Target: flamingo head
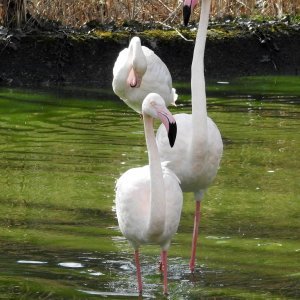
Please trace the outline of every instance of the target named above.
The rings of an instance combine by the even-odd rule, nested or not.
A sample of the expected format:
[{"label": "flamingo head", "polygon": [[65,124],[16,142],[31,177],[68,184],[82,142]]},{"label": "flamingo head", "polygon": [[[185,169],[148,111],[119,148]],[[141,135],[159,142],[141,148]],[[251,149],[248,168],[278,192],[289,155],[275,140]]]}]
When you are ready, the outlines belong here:
[{"label": "flamingo head", "polygon": [[173,147],[175,143],[177,132],[177,125],[175,119],[171,113],[167,108],[163,99],[159,94],[153,93],[149,93],[144,100],[142,105],[142,109],[143,115],[148,115],[153,118],[158,119],[160,119],[167,131],[170,146]]},{"label": "flamingo head", "polygon": [[190,18],[191,13],[198,2],[198,0],[184,0],[183,9],[183,17],[184,25],[187,26]]},{"label": "flamingo head", "polygon": [[147,61],[145,56],[141,45],[141,41],[139,37],[133,37],[130,42],[129,46],[130,56],[131,60],[132,60],[130,69],[128,74],[127,81],[128,85],[132,88],[136,88],[140,87],[142,80],[143,77],[147,69]]}]

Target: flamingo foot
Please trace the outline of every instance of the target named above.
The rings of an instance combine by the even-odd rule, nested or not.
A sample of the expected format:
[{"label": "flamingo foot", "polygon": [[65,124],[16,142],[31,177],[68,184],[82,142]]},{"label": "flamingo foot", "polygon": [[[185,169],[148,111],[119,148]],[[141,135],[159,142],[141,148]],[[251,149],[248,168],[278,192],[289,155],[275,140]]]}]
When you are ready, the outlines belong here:
[{"label": "flamingo foot", "polygon": [[198,232],[200,220],[200,201],[196,201],[195,213],[194,222],[194,226],[192,242],[192,248],[191,257],[189,265],[191,272],[194,273],[195,269],[196,252],[197,244]]}]

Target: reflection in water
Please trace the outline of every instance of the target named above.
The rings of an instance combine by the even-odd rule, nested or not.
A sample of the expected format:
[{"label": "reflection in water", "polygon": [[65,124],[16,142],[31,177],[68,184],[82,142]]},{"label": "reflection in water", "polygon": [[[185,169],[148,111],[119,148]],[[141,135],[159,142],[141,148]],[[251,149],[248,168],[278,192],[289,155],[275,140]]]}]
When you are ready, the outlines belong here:
[{"label": "reflection in water", "polygon": [[47,264],[47,262],[39,261],[25,260],[18,260],[17,263],[22,264]]},{"label": "reflection in water", "polygon": [[[142,123],[139,116],[108,94],[104,97],[90,91],[83,96],[66,91],[36,92],[1,89],[0,94],[0,263],[0,294],[5,299],[16,299],[21,295],[30,299],[88,299],[97,296],[112,299],[136,299],[136,280],[131,248],[118,230],[113,205],[115,180],[127,169],[145,164],[147,160]],[[193,276],[189,272],[188,264],[194,205],[192,195],[186,194],[180,227],[170,250],[169,269],[169,289],[171,299],[227,298],[250,299],[299,299],[299,255],[300,251],[299,230],[300,221],[299,180],[299,78],[247,78],[223,84],[208,85],[208,111],[221,130],[225,145],[224,157],[216,180],[205,196],[199,242],[198,268]],[[145,293],[143,299],[163,299],[161,288],[162,278],[158,268],[159,250],[156,246],[142,247],[142,269]],[[178,85],[180,107],[170,109],[174,113],[191,111],[185,86]]]},{"label": "reflection in water", "polygon": [[[131,297],[135,297],[135,298],[139,297],[139,294],[137,293],[133,293],[119,292],[121,293],[113,292],[103,292],[99,291],[83,290],[79,290],[79,291],[89,295],[95,295],[102,296],[106,298],[107,297],[127,297],[125,298]],[[150,295],[144,294],[146,295],[143,295],[142,299],[155,299],[155,297],[153,297]]]},{"label": "reflection in water", "polygon": [[74,262],[61,262],[63,263],[58,263],[59,266],[69,268],[83,268],[84,266],[83,264]]}]

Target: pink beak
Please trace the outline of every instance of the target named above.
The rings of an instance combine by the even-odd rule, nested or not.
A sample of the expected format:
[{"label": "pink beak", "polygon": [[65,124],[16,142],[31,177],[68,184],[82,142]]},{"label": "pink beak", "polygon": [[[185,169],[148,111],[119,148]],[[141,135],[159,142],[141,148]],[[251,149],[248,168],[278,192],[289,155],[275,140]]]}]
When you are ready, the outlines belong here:
[{"label": "pink beak", "polygon": [[198,2],[198,0],[185,0],[183,6],[183,17],[184,25],[187,26],[190,18],[190,16],[194,8]]},{"label": "pink beak", "polygon": [[127,82],[128,85],[133,88],[137,88],[140,87],[141,81],[141,80],[137,74],[134,70],[132,67],[128,75]]},{"label": "pink beak", "polygon": [[173,147],[175,143],[177,132],[177,125],[175,119],[168,109],[162,106],[159,106],[157,109],[158,116],[161,121],[164,125],[166,129],[168,134],[169,142],[170,146]]}]

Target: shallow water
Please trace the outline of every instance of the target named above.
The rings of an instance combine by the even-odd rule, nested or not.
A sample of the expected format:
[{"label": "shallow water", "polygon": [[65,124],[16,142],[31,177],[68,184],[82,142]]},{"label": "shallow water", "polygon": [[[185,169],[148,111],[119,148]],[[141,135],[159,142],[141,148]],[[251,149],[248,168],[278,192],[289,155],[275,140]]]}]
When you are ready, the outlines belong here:
[{"label": "shallow water", "polygon": [[[125,299],[137,298],[132,250],[118,230],[113,204],[115,180],[127,169],[147,163],[142,123],[139,117],[107,90],[72,89],[39,91],[1,88],[0,96],[0,299],[88,299],[92,298]],[[197,267],[195,275],[191,275],[188,268],[194,207],[193,196],[186,194],[180,227],[169,252],[169,299],[300,299],[300,234],[299,163],[300,77],[250,77],[228,82],[208,83],[208,111],[221,131],[225,146],[221,167],[215,181],[206,194],[202,209]],[[158,270],[159,248],[154,246],[146,246],[141,249],[141,257],[144,286],[144,299],[162,299],[162,279]],[[188,84],[178,84],[179,106],[171,109],[173,113],[190,111]]]}]

